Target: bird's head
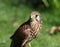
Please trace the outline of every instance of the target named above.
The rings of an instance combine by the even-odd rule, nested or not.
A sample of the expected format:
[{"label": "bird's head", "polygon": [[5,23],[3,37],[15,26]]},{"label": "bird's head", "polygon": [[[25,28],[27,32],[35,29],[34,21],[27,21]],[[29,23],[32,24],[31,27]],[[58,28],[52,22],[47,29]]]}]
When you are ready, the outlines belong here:
[{"label": "bird's head", "polygon": [[37,11],[33,11],[31,14],[31,22],[36,21],[37,22],[41,22],[41,16],[39,12]]}]

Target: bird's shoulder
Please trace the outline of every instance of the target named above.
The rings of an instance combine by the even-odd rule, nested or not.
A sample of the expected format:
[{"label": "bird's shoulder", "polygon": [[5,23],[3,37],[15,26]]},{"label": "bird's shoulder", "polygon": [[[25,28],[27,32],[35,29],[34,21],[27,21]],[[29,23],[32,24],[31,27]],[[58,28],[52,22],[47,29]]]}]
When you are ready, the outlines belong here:
[{"label": "bird's shoulder", "polygon": [[21,34],[27,33],[25,34],[29,33],[26,31],[30,31],[31,29],[29,22],[28,21],[24,23],[20,26],[19,27],[11,37],[10,36],[11,39],[15,37],[13,36],[15,36],[20,33]]},{"label": "bird's shoulder", "polygon": [[27,23],[19,27],[19,30],[22,31],[26,30],[27,29],[31,28],[29,24],[28,25]]},{"label": "bird's shoulder", "polygon": [[23,23],[18,29],[22,31],[27,29],[30,28],[31,28],[30,25],[30,18],[29,20]]}]

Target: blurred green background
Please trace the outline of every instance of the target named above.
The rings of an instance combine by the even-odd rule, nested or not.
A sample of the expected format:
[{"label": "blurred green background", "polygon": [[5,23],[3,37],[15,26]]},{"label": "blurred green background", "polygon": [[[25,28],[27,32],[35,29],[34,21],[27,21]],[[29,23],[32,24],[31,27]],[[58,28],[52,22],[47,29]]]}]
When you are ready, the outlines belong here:
[{"label": "blurred green background", "polygon": [[36,10],[40,12],[41,14],[43,23],[42,24],[42,29],[40,35],[37,37],[39,38],[37,38],[31,42],[32,47],[60,47],[60,32],[57,32],[57,33],[53,35],[50,35],[44,31],[47,29],[49,29],[53,26],[59,26],[60,24],[60,0],[0,0],[0,47],[10,47],[11,39],[10,41],[10,36],[12,36],[12,35],[19,26],[26,21],[27,21],[31,12],[31,11]]}]

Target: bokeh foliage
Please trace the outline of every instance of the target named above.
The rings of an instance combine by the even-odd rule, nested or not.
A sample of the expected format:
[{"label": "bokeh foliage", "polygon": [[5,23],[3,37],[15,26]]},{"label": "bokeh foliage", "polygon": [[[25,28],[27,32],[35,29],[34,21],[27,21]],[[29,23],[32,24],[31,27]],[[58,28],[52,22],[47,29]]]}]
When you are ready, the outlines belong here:
[{"label": "bokeh foliage", "polygon": [[[23,22],[27,21],[32,10],[34,10],[35,8],[32,7],[34,6],[35,4],[38,9],[36,9],[36,10],[40,12],[42,16],[42,22],[43,20],[41,33],[38,37],[37,39],[36,37],[36,39],[32,41],[32,47],[60,47],[60,33],[58,32],[56,32],[58,33],[52,36],[46,33],[45,30],[45,29],[49,28],[48,29],[53,26],[53,25],[58,26],[60,25],[60,0],[0,0],[0,47],[9,47],[10,45],[10,41],[11,43],[10,37],[15,31]],[[39,1],[42,1],[43,3],[39,3]],[[44,6],[44,10],[43,7],[41,5],[41,4]]]}]

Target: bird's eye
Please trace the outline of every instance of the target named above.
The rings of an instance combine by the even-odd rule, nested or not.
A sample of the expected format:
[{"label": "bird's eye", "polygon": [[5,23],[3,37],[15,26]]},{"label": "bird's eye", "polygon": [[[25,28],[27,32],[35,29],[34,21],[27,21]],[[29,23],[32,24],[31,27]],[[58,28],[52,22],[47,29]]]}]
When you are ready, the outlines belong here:
[{"label": "bird's eye", "polygon": [[36,15],[35,19],[36,17],[36,21],[40,21],[40,19],[39,15]]},{"label": "bird's eye", "polygon": [[35,16],[38,17],[38,15]]}]

